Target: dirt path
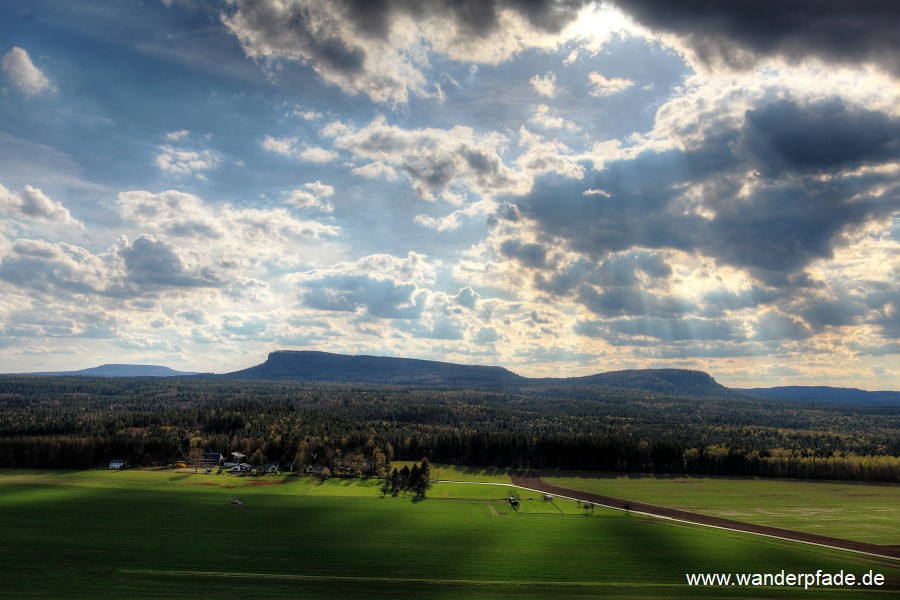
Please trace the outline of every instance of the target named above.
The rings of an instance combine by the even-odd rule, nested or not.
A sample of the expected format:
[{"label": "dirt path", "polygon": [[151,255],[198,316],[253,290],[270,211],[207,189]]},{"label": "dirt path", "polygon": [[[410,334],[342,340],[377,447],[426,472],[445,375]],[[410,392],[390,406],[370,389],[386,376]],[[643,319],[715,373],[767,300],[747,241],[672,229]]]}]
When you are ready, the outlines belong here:
[{"label": "dirt path", "polygon": [[768,536],[789,540],[864,553],[886,558],[900,559],[900,545],[881,545],[854,541],[785,529],[743,522],[681,510],[615,498],[549,484],[539,477],[524,476],[510,473],[510,478],[515,485],[544,493],[584,500],[600,505],[624,510],[627,504],[631,511],[710,526]]}]

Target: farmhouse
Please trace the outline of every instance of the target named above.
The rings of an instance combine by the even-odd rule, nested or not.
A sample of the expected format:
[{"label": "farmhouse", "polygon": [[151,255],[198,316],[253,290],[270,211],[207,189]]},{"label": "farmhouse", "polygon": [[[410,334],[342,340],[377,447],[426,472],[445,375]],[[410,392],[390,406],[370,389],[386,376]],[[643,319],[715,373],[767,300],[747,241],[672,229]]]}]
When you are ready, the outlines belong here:
[{"label": "farmhouse", "polygon": [[120,470],[125,468],[127,463],[124,459],[117,458],[111,460],[109,464],[109,469],[116,470]]},{"label": "farmhouse", "polygon": [[233,467],[237,466],[242,463],[246,462],[247,458],[245,454],[238,452],[232,452],[227,459],[226,458],[222,466],[229,467]]},{"label": "farmhouse", "polygon": [[218,452],[203,452],[201,460],[201,466],[208,468],[221,465],[223,461],[223,455]]},{"label": "farmhouse", "polygon": [[249,473],[253,471],[253,466],[247,463],[241,463],[231,468],[231,473],[236,474],[240,474]]},{"label": "farmhouse", "polygon": [[280,472],[280,467],[278,463],[269,463],[264,466],[264,472],[267,474],[276,474]]}]

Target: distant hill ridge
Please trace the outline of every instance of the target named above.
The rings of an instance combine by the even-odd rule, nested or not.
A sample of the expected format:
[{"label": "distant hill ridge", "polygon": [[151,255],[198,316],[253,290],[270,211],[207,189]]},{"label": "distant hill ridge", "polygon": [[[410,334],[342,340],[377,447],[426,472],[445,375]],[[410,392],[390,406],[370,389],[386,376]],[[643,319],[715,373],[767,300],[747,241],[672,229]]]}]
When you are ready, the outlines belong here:
[{"label": "distant hill ridge", "polygon": [[900,391],[870,391],[853,388],[843,388],[823,386],[779,386],[768,388],[757,388],[736,390],[757,397],[775,399],[848,404],[875,406],[895,406],[900,405]]},{"label": "distant hill ridge", "polygon": [[168,377],[196,375],[196,372],[177,371],[165,366],[152,365],[119,364],[106,364],[94,367],[73,371],[27,373],[31,375],[54,376],[86,376],[109,377]]},{"label": "distant hill ridge", "polygon": [[78,371],[22,373],[28,375],[118,377],[164,377],[191,376],[240,379],[338,382],[365,384],[427,386],[451,388],[541,390],[558,389],[561,393],[572,387],[585,387],[644,391],[660,395],[705,398],[744,398],[750,396],[763,399],[863,406],[900,406],[900,391],[869,391],[852,388],[839,388],[823,386],[782,386],[769,388],[731,389],[721,385],[706,372],[683,369],[650,369],[613,371],[578,377],[558,378],[526,378],[499,366],[467,365],[429,360],[363,355],[345,355],[319,351],[281,350],[270,353],[265,362],[249,368],[219,375],[177,371],[164,366],[148,365],[108,364]]},{"label": "distant hill ridge", "polygon": [[526,378],[501,367],[468,365],[426,360],[360,355],[343,355],[317,351],[285,351],[271,352],[264,363],[253,367],[219,376],[229,378],[335,381],[355,383],[486,388],[540,386],[582,386],[636,389],[668,395],[717,396],[732,396],[736,393],[719,384],[708,374],[697,371],[670,369],[619,371],[569,378]]}]

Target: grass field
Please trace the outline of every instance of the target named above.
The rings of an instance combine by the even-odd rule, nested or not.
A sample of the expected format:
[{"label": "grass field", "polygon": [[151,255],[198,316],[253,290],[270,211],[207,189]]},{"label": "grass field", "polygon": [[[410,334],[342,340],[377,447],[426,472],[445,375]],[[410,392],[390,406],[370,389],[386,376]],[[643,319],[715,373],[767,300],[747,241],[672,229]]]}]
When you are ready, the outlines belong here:
[{"label": "grass field", "polygon": [[546,472],[544,478],[549,483],[604,495],[680,509],[742,521],[879,544],[900,544],[900,486],[889,484],[868,484],[848,482],[806,481],[769,479],[623,475],[601,476],[554,476]]},{"label": "grass field", "polygon": [[[254,598],[259,597],[326,598],[373,597],[396,598],[657,598],[812,597],[809,591],[774,588],[694,588],[685,585],[685,572],[844,571],[862,573],[872,569],[885,575],[892,589],[817,592],[817,597],[849,598],[896,597],[900,566],[893,562],[746,535],[690,526],[599,509],[588,517],[572,502],[523,499],[522,511],[514,513],[502,499],[510,488],[501,481],[481,481],[492,485],[436,484],[427,500],[417,502],[408,497],[380,498],[377,482],[282,476],[247,478],[170,472],[126,471],[34,472],[0,470],[0,566],[6,574],[0,596],[19,598],[149,598],[176,597]],[[470,479],[501,478],[497,473],[468,473]]]}]

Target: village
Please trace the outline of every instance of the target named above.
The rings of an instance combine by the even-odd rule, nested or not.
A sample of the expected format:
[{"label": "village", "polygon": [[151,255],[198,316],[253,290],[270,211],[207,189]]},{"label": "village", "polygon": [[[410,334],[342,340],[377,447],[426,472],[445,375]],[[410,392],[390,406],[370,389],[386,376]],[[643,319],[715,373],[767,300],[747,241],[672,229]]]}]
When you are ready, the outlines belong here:
[{"label": "village", "polygon": [[[285,466],[278,462],[267,462],[257,461],[240,452],[232,452],[226,455],[219,452],[193,452],[185,459],[174,463],[151,465],[157,468],[184,469],[192,470],[196,473],[203,472],[207,474],[245,476],[275,475],[285,473],[316,475],[322,477],[364,477],[376,474],[374,464],[369,461],[360,461],[351,458],[333,461],[332,466],[314,464],[302,465],[289,464]],[[136,467],[120,457],[109,460],[108,470],[120,470]]]}]

